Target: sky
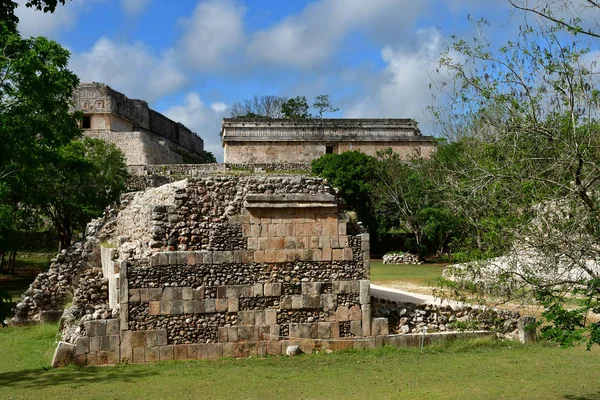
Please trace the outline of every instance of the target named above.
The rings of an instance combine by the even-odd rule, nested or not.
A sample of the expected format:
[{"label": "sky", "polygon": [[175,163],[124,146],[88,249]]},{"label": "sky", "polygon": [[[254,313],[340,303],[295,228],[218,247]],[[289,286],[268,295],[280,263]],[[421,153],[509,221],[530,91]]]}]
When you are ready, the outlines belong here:
[{"label": "sky", "polygon": [[335,118],[413,118],[419,121],[423,135],[431,134],[431,124],[425,108],[439,101],[430,87],[440,53],[445,50],[452,35],[468,38],[474,34],[474,25],[467,20],[484,17],[490,21],[489,39],[500,44],[517,31],[518,23],[511,15],[506,0],[147,0],[75,0],[57,8],[53,15],[25,8],[23,0],[18,0],[19,30],[23,36],[48,36],[72,52],[69,67],[85,82],[102,82],[129,97],[147,101],[150,107],[187,126],[205,139],[205,148],[222,161],[222,149],[219,135],[221,119],[229,116],[230,105],[256,95],[305,96],[310,103],[318,94],[329,94],[332,103],[340,111],[325,116]]}]

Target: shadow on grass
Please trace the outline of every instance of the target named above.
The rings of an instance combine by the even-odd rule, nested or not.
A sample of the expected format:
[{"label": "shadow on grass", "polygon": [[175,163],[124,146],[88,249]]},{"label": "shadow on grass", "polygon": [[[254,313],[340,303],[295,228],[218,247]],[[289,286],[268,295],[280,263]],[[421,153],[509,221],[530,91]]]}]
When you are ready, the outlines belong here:
[{"label": "shadow on grass", "polygon": [[600,392],[596,392],[598,393],[594,393],[587,395],[582,396],[576,395],[566,395],[565,394],[564,399],[571,400],[600,400]]},{"label": "shadow on grass", "polygon": [[158,371],[142,371],[124,366],[116,367],[91,367],[85,368],[69,367],[62,369],[34,369],[5,373],[0,374],[0,388],[8,388],[12,387],[27,388],[42,388],[48,386],[53,386],[62,385],[67,386],[97,383],[104,381],[134,382],[139,379],[158,374]]}]

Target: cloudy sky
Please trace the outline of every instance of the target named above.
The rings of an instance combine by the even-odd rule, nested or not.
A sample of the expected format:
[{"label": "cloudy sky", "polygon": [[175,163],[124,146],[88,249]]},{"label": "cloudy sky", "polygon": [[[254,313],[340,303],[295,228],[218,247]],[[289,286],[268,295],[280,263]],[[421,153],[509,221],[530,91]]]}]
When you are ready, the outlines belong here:
[{"label": "cloudy sky", "polygon": [[429,86],[438,56],[444,50],[451,34],[469,38],[473,33],[473,25],[466,19],[485,17],[490,21],[490,38],[501,43],[517,29],[518,22],[512,19],[505,0],[144,0],[74,0],[65,6],[59,6],[54,14],[43,14],[22,6],[17,9],[22,36],[41,35],[52,38],[71,51],[70,67],[82,80],[106,83],[129,97],[146,100],[152,108],[188,126],[205,140],[206,147],[222,161],[222,150],[218,134],[221,118],[228,116],[230,104],[255,95],[305,96],[311,101],[317,94],[329,94],[333,104],[341,110],[329,117],[367,117],[416,118],[426,135],[429,128],[425,108],[434,102]]}]

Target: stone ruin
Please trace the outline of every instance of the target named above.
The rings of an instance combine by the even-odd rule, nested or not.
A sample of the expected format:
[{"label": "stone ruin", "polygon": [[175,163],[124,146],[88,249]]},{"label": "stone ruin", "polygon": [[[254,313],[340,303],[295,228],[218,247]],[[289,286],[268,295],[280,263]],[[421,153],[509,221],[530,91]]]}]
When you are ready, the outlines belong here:
[{"label": "stone ruin", "polygon": [[[59,366],[71,362],[81,365],[101,365],[122,362],[142,363],[155,361],[281,355],[296,347],[301,353],[406,344],[419,339],[388,333],[405,333],[389,304],[370,298],[369,236],[360,223],[353,223],[342,209],[333,189],[324,180],[303,175],[272,175],[208,173],[207,174],[124,195],[119,204],[107,209],[103,217],[88,224],[85,241],[73,245],[53,259],[49,270],[39,275],[17,306],[13,324],[51,320],[61,315],[61,339],[52,365]],[[387,317],[393,318],[390,330]]]}]

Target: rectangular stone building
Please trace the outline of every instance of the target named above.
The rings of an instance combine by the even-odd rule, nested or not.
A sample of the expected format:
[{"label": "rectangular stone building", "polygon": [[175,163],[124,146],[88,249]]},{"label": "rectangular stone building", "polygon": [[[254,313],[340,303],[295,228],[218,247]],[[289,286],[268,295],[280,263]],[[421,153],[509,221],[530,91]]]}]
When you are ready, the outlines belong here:
[{"label": "rectangular stone building", "polygon": [[204,142],[198,135],[182,125],[149,108],[145,101],[129,98],[105,85],[100,83],[81,83],[74,93],[74,111],[81,111],[83,115],[82,127],[85,136],[102,139],[115,144],[125,153],[127,164],[132,165],[193,163],[201,161],[204,148]]},{"label": "rectangular stone building", "polygon": [[426,157],[434,151],[436,143],[432,136],[422,136],[415,120],[409,119],[304,119],[300,120],[288,119],[224,119],[222,123],[222,135],[225,163],[240,164],[308,163],[325,154],[338,154],[346,151],[357,150],[369,155],[375,155],[378,150],[389,148],[405,157],[417,150]]}]

